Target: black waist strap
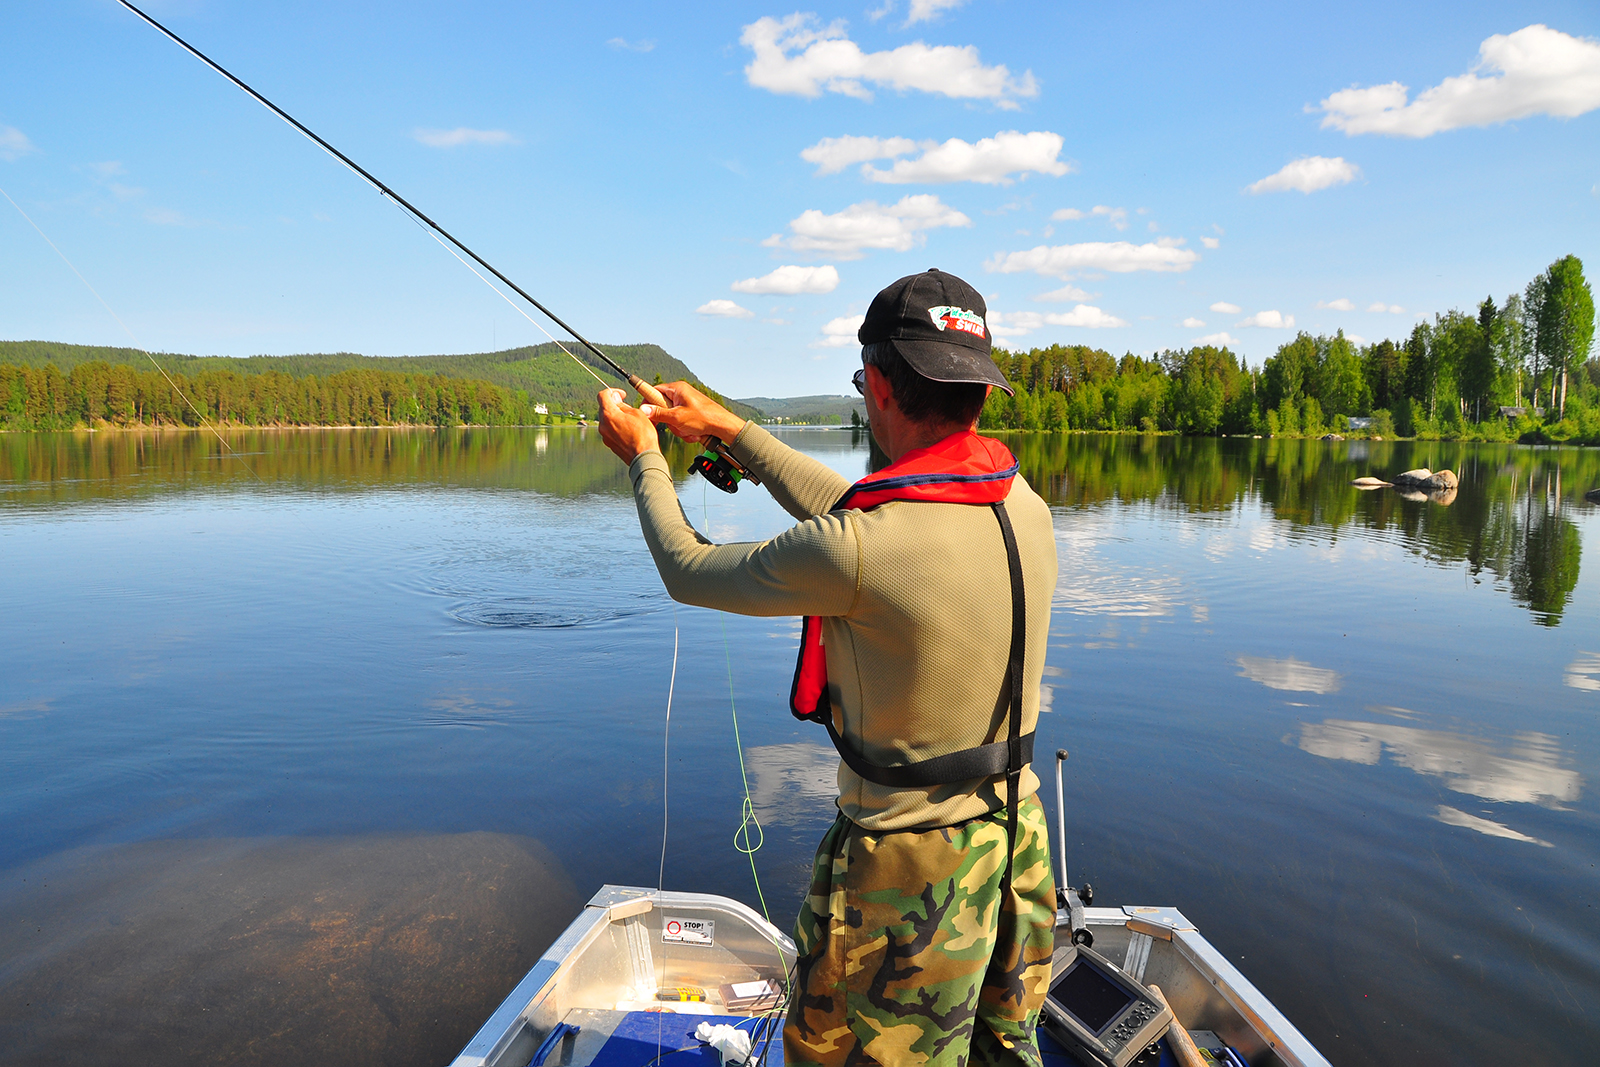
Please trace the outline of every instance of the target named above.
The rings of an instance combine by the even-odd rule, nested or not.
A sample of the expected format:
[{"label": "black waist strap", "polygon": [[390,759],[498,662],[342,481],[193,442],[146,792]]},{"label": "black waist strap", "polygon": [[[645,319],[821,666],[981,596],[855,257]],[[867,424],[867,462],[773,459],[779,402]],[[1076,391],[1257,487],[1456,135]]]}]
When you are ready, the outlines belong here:
[{"label": "black waist strap", "polygon": [[[830,717],[822,720],[838,753],[847,766],[860,777],[875,784],[896,788],[935,787],[972,779],[1008,774],[1012,766],[1011,738],[903,765],[883,766],[871,763],[855,753],[835,728]],[[1032,761],[1035,734],[1031,732],[1020,738],[1020,755],[1018,769]]]}]

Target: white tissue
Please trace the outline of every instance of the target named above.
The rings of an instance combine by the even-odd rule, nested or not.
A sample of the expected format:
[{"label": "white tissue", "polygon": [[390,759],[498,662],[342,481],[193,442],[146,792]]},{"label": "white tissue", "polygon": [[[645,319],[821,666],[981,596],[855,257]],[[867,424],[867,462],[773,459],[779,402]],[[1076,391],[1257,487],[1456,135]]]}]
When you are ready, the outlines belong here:
[{"label": "white tissue", "polygon": [[701,1021],[694,1033],[695,1037],[718,1051],[723,1067],[745,1063],[750,1058],[752,1043],[750,1033],[728,1024],[712,1025]]}]

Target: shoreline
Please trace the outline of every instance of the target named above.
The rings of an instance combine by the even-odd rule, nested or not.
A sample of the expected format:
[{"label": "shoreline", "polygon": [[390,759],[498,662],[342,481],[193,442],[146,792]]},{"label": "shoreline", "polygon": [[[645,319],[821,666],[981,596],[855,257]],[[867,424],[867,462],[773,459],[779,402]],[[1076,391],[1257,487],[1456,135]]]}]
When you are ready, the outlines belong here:
[{"label": "shoreline", "polygon": [[69,434],[175,432],[188,433],[207,433],[213,430],[244,431],[257,431],[398,430],[435,432],[444,429],[584,429],[595,425],[562,422],[543,424],[456,424],[445,426],[430,424],[372,424],[304,425],[212,423],[208,426],[177,426],[160,424],[152,425],[121,426],[106,424],[91,427],[79,426],[58,430],[16,430],[0,429],[0,433],[32,434],[39,433]]}]

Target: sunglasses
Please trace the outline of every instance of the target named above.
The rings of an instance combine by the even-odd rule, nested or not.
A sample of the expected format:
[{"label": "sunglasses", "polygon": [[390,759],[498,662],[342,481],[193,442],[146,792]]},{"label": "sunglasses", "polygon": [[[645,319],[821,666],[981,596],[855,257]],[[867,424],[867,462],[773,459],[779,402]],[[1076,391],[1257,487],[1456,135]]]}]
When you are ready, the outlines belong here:
[{"label": "sunglasses", "polygon": [[865,395],[865,380],[866,382],[865,368],[863,367],[855,372],[851,380],[858,394]]}]

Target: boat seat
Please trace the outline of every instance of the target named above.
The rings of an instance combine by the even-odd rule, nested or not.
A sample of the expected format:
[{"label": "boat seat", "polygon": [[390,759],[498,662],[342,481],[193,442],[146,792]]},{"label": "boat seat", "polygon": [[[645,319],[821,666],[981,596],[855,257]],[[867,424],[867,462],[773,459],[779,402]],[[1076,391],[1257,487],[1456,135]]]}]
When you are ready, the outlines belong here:
[{"label": "boat seat", "polygon": [[[659,1063],[664,1067],[721,1067],[719,1053],[695,1038],[694,1032],[700,1023],[734,1025],[748,1032],[755,1028],[759,1020],[746,1015],[725,1015],[632,1011],[606,1022],[612,1026],[602,1046],[585,1061],[592,1067],[651,1067]],[[772,1037],[764,1058],[765,1067],[783,1067],[782,1015],[767,1028]],[[544,1067],[558,1067],[563,1058],[551,1054]],[[579,1013],[575,1012],[568,1016],[573,1022]]]}]

